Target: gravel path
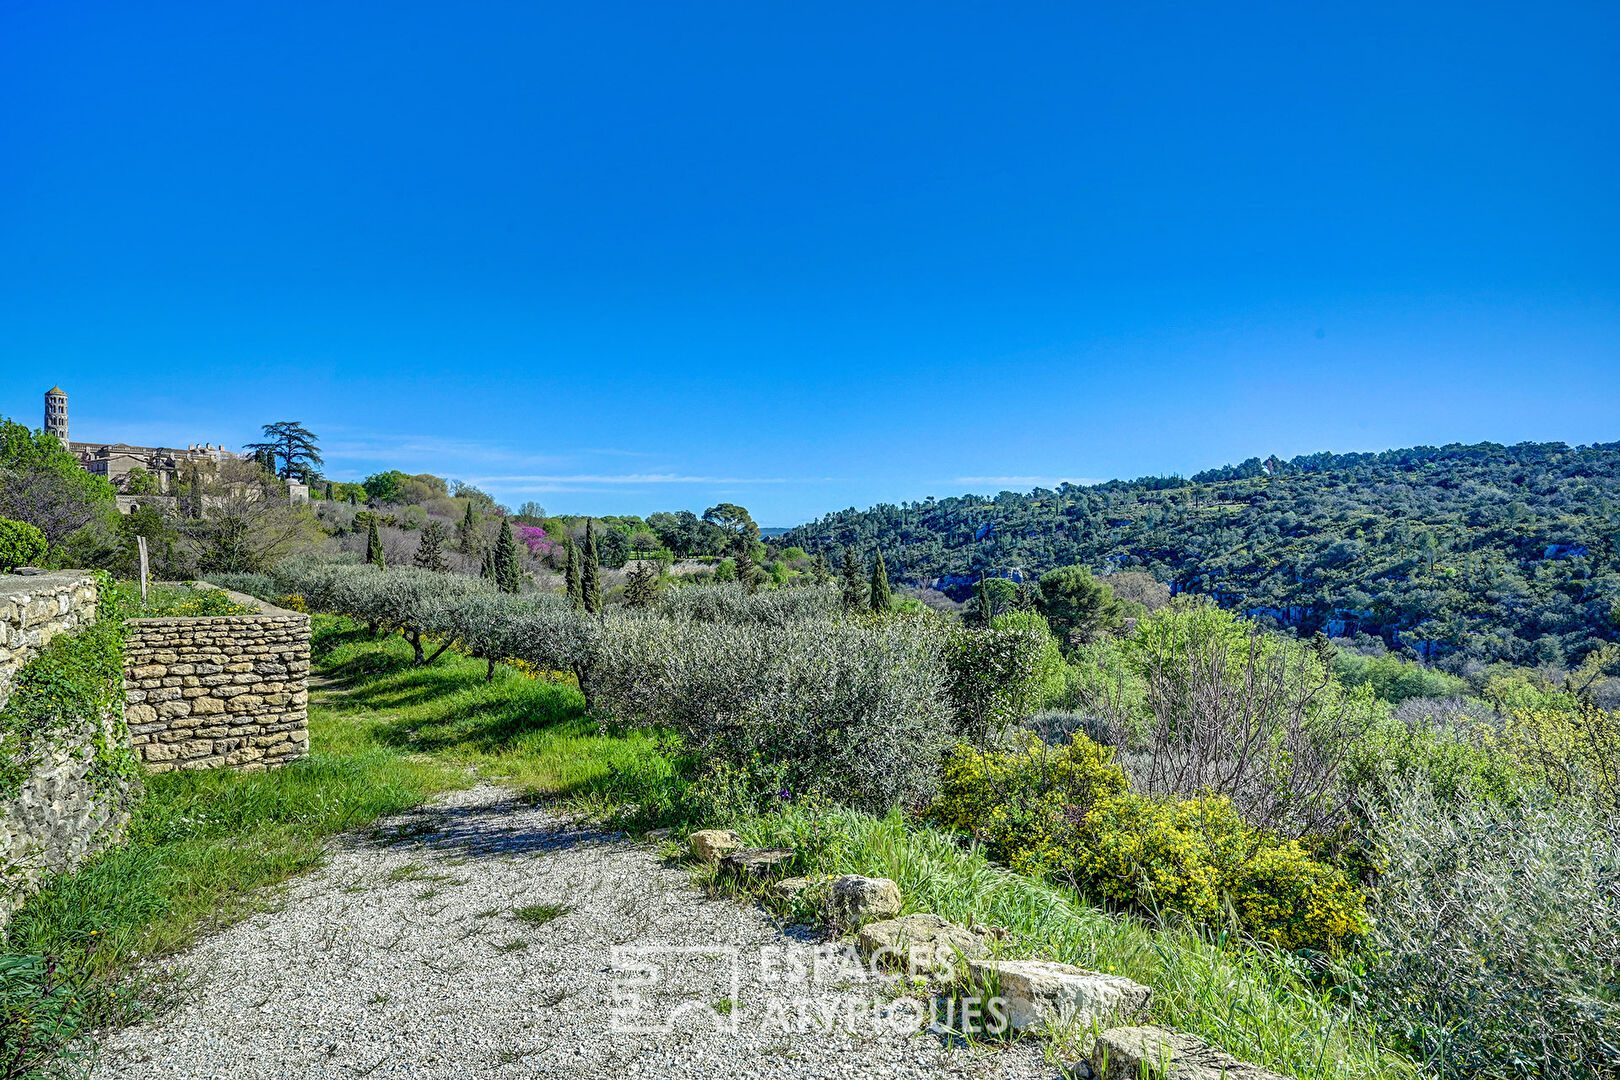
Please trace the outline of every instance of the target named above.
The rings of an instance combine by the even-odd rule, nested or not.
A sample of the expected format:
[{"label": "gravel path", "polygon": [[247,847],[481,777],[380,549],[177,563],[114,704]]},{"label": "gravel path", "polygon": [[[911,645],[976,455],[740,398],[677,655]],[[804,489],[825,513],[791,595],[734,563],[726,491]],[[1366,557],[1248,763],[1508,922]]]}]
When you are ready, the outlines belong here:
[{"label": "gravel path", "polygon": [[[961,1046],[919,1026],[926,1006],[894,995],[845,964],[837,945],[820,945],[745,904],[705,897],[648,845],[583,828],[482,785],[335,842],[325,867],[286,886],[285,902],[205,940],[179,962],[190,970],[185,1003],[159,1020],[110,1035],[91,1073],[96,1078],[683,1077],[1004,1077],[1051,1079],[1061,1072],[1033,1041],[995,1050]],[[519,918],[518,910],[548,904],[566,910],[544,922],[544,910]]]}]

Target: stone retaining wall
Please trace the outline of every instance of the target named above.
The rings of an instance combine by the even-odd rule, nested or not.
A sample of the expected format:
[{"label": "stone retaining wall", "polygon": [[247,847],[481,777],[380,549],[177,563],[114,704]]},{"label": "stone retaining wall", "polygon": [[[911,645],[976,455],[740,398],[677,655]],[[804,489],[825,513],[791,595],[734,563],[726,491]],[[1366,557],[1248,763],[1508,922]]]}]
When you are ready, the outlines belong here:
[{"label": "stone retaining wall", "polygon": [[96,613],[97,588],[94,576],[82,571],[60,571],[34,576],[0,574],[0,707],[8,696],[15,673],[57,634],[71,632],[94,621]]},{"label": "stone retaining wall", "polygon": [[[127,823],[135,785],[127,775],[108,775],[98,757],[104,748],[125,738],[117,715],[66,718],[62,726],[5,742],[5,752],[20,757],[24,769],[20,781],[0,795],[0,928],[46,874],[71,870],[90,855],[117,841]],[[0,575],[0,709],[8,701],[17,672],[55,637],[82,629],[95,621],[98,597],[95,577],[80,570],[32,576]]]},{"label": "stone retaining wall", "polygon": [[177,618],[145,618],[130,620],[125,663],[126,715],[135,751],[151,772],[226,767],[255,772],[308,754],[307,690],[310,650],[309,616],[278,608],[240,593],[230,592],[231,599],[258,609],[255,614]]}]

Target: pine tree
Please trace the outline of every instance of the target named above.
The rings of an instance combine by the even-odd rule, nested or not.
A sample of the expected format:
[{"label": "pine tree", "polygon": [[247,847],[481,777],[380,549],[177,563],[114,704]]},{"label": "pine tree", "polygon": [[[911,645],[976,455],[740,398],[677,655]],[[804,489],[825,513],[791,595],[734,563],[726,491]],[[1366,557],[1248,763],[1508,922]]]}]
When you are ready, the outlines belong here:
[{"label": "pine tree", "polygon": [[739,534],[735,546],[736,552],[734,557],[737,579],[749,593],[757,592],[763,573],[754,560],[751,540],[744,534]]},{"label": "pine tree", "polygon": [[381,569],[386,569],[387,563],[378,528],[376,516],[372,515],[369,519],[367,543],[367,561]]},{"label": "pine tree", "polygon": [[571,604],[576,610],[583,608],[583,598],[580,561],[578,550],[571,537],[566,540],[566,559],[565,576],[566,592]]},{"label": "pine tree", "polygon": [[476,554],[477,542],[477,521],[470,499],[460,526],[458,539],[460,551],[465,555],[470,556]]},{"label": "pine tree", "polygon": [[581,576],[581,589],[584,609],[589,613],[595,614],[600,611],[602,601],[600,583],[600,571],[597,547],[592,520],[587,520],[585,547]]},{"label": "pine tree", "polygon": [[440,573],[449,571],[443,556],[443,545],[446,538],[446,527],[437,519],[430,519],[422,530],[418,548],[413,558],[413,564],[417,567]]},{"label": "pine tree", "polygon": [[870,585],[870,607],[873,612],[887,612],[893,609],[893,599],[881,550],[878,549],[873,567]]},{"label": "pine tree", "polygon": [[625,589],[624,599],[627,606],[639,608],[651,607],[657,600],[662,572],[660,564],[653,560],[641,560],[629,573]]},{"label": "pine tree", "polygon": [[516,593],[520,591],[523,572],[515,540],[513,536],[510,521],[502,523],[493,557],[495,581],[501,592]]},{"label": "pine tree", "polygon": [[862,609],[865,605],[865,587],[861,579],[862,575],[860,563],[853,549],[845,547],[841,568],[841,577],[842,601],[847,610],[854,611]]}]

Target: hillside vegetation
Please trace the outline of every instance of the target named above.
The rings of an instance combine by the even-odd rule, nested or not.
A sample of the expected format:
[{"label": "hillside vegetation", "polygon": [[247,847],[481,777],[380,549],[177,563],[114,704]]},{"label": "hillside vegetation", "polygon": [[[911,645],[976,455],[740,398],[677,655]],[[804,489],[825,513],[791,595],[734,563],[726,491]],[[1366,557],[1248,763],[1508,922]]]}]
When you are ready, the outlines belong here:
[{"label": "hillside vegetation", "polygon": [[1310,634],[1320,630],[1334,637],[1370,634],[1430,657],[1524,664],[1569,664],[1616,635],[1620,614],[1620,442],[1573,448],[1563,443],[1483,444],[1403,449],[1374,454],[1313,454],[1286,461],[1256,459],[1194,475],[958,497],[837,512],[785,533],[778,542],[832,555],[846,547],[881,550],[892,575],[965,596],[980,574],[1027,577],[1067,564],[1084,563],[1098,571],[1141,570],[1181,591],[1211,595],[1224,605]]}]

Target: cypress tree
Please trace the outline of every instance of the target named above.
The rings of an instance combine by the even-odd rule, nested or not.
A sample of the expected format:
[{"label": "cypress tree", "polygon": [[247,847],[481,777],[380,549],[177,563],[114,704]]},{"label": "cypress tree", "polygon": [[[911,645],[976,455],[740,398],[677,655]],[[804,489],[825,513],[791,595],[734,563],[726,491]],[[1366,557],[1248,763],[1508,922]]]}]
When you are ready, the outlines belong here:
[{"label": "cypress tree", "polygon": [[493,581],[497,580],[497,574],[493,550],[485,550],[483,554],[480,572],[480,578]]},{"label": "cypress tree", "polygon": [[573,608],[578,609],[583,608],[583,598],[580,563],[578,550],[571,537],[566,540],[566,558],[565,577],[566,593]]},{"label": "cypress tree", "polygon": [[832,573],[824,552],[818,552],[812,565],[812,574],[814,582],[818,585],[826,585],[832,581]]},{"label": "cypress tree", "polygon": [[735,557],[736,575],[739,582],[751,593],[757,591],[763,573],[754,560],[752,544],[746,534],[739,534],[735,546],[736,550]]},{"label": "cypress tree", "polygon": [[510,521],[505,521],[500,529],[494,554],[494,563],[495,579],[498,587],[502,592],[515,593],[520,592],[523,573],[516,543],[512,533]]},{"label": "cypress tree", "polygon": [[324,499],[328,502],[332,501],[334,492],[333,482],[327,480],[324,490]]},{"label": "cypress tree", "polygon": [[893,610],[893,599],[881,550],[878,549],[873,567],[870,585],[870,608],[875,612],[887,612]]},{"label": "cypress tree", "polygon": [[845,547],[841,568],[841,578],[842,600],[846,610],[855,611],[865,606],[865,588],[862,579],[860,563],[853,549]]},{"label": "cypress tree", "polygon": [[351,488],[348,494],[347,500],[350,506],[357,505],[357,493]]},{"label": "cypress tree", "polygon": [[600,570],[597,548],[592,520],[587,520],[585,547],[581,576],[581,586],[583,606],[588,613],[598,613],[601,608]]},{"label": "cypress tree", "polygon": [[381,569],[386,569],[387,565],[386,557],[381,543],[376,516],[372,515],[369,519],[367,543],[367,561]]},{"label": "cypress tree", "polygon": [[477,545],[477,520],[469,499],[460,527],[458,539],[461,553],[468,556],[474,555]]},{"label": "cypress tree", "polygon": [[418,548],[413,558],[414,566],[440,573],[447,572],[448,568],[443,557],[442,549],[446,534],[445,526],[437,519],[430,519],[422,530]]}]

